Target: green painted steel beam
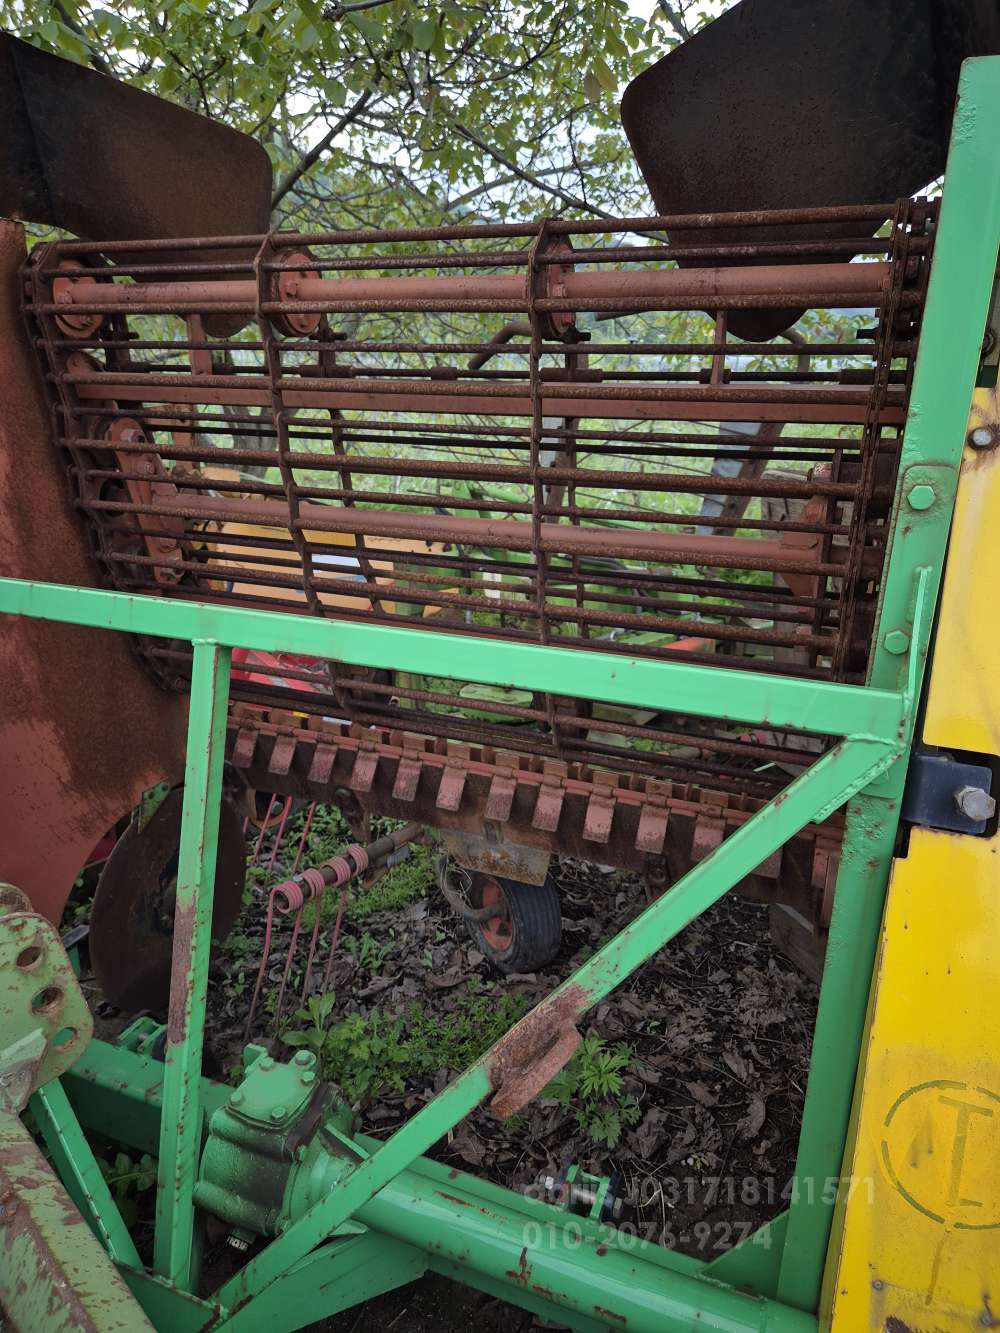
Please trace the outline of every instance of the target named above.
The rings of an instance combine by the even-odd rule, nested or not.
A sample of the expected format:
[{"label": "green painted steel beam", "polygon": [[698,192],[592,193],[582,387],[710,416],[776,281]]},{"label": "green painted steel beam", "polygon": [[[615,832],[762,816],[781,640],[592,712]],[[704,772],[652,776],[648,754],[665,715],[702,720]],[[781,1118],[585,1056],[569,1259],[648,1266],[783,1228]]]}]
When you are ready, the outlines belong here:
[{"label": "green painted steel beam", "polygon": [[138,1252],[60,1081],[56,1078],[36,1091],[29,1104],[54,1166],[74,1203],[112,1260],[118,1263],[142,1266]]},{"label": "green painted steel beam", "polygon": [[230,1317],[223,1317],[218,1327],[232,1333],[258,1333],[263,1328],[269,1333],[292,1333],[308,1324],[315,1324],[421,1277],[429,1266],[426,1248],[407,1245],[375,1229],[360,1235],[345,1237],[322,1246],[284,1275],[261,1300]]},{"label": "green painted steel beam", "polygon": [[[612,1229],[583,1229],[581,1220],[564,1214],[547,1226],[533,1225],[528,1214],[515,1206],[494,1209],[479,1203],[475,1194],[466,1197],[454,1181],[442,1186],[412,1170],[388,1185],[361,1210],[358,1217],[375,1230],[431,1252],[440,1272],[448,1264],[456,1277],[469,1269],[504,1285],[506,1299],[518,1302],[522,1290],[545,1298],[550,1318],[567,1315],[638,1333],[687,1333],[698,1326],[735,1333],[816,1333],[815,1317],[678,1270],[666,1271],[649,1263],[649,1251],[657,1247],[630,1246],[626,1237],[614,1241]],[[222,1326],[250,1329],[233,1321]]]},{"label": "green painted steel beam", "polygon": [[538,1033],[550,1029],[553,1037],[566,1030],[586,1011],[810,821],[823,818],[887,768],[899,754],[899,745],[848,739],[823,756],[607,944],[515,1026],[512,1030],[390,1137],[377,1151],[347,1174],[334,1192],[314,1205],[218,1291],[215,1298],[226,1308],[242,1307],[280,1278],[281,1274],[302,1259],[498,1087],[496,1070],[504,1067],[525,1071],[538,1051]]},{"label": "green painted steel beam", "polygon": [[[703,1262],[466,1174],[424,1157],[412,1163],[356,1212],[355,1220],[370,1229],[367,1235],[327,1242],[284,1271],[263,1296],[227,1314],[217,1303],[198,1303],[156,1281],[139,1282],[136,1273],[124,1273],[158,1326],[179,1330],[200,1328],[209,1321],[235,1333],[267,1327],[277,1333],[336,1312],[412,1279],[426,1267],[493,1292],[548,1319],[591,1333],[601,1328],[624,1326],[641,1333],[684,1333],[697,1323],[738,1333],[815,1333],[815,1319],[713,1281]],[[72,1094],[92,1077],[99,1080],[105,1104],[92,1108],[100,1120],[132,1129],[131,1108],[141,1103],[161,1107],[161,1086],[134,1053],[96,1042],[67,1079]],[[357,1135],[359,1151],[377,1151],[379,1141]]]},{"label": "green painted steel beam", "polygon": [[[969,415],[1000,246],[1000,155],[997,150],[997,126],[1000,122],[1000,58],[967,60],[963,66],[892,516],[892,537],[875,635],[869,682],[882,689],[900,688],[918,699],[931,624],[940,588]],[[897,770],[849,806],[812,1054],[795,1175],[796,1203],[790,1211],[777,1294],[781,1300],[808,1310],[817,1308],[832,1219],[836,1181],[841,1169],[871,978],[899,818],[904,775]],[[929,508],[912,507],[907,498],[916,485],[930,488],[934,498]],[[914,587],[919,578],[925,590],[914,616]],[[907,657],[891,650],[907,638],[911,645]],[[909,717],[904,738],[909,746],[915,719]]]},{"label": "green painted steel beam", "polygon": [[38,1333],[140,1333],[153,1328],[131,1296],[123,1280],[94,1235],[77,1214],[68,1195],[16,1114],[2,1109],[0,1113],[0,1311],[16,1329]]},{"label": "green painted steel beam", "polygon": [[897,692],[663,660],[656,660],[417,629],[279,613],[0,578],[0,612],[168,638],[212,639],[226,646],[297,653],[383,669],[399,669],[430,676],[455,678],[699,715],[727,721],[793,728],[821,735],[893,737],[899,732],[903,705]]},{"label": "green painted steel beam", "polygon": [[[962,68],[905,433],[893,513],[893,539],[883,586],[875,652],[869,674],[872,685],[892,690],[900,680],[901,658],[886,650],[885,637],[895,629],[907,630],[913,558],[899,559],[895,544],[922,512],[932,521],[919,524],[923,535],[919,560],[932,570],[931,601],[935,603],[944,565],[956,490],[1000,246],[1000,155],[997,144],[997,126],[1000,121],[1000,57],[968,59]],[[915,511],[905,500],[912,484],[931,483],[935,496],[931,511]],[[907,476],[912,466],[935,466],[936,477]]]},{"label": "green painted steel beam", "polygon": [[202,1109],[199,1098],[226,726],[231,650],[209,640],[195,639],[189,713],[184,792],[174,916],[174,942],[163,1085],[164,1111],[160,1136],[154,1262],[156,1272],[189,1290],[193,1274],[194,1208],[193,1194],[202,1142]]}]

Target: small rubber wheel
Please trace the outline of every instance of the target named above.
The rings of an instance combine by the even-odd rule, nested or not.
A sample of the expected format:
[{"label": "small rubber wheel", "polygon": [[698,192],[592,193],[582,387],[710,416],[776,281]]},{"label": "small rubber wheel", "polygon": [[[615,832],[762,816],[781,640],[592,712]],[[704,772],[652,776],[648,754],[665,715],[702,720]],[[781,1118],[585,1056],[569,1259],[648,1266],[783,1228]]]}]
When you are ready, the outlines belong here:
[{"label": "small rubber wheel", "polygon": [[481,921],[469,921],[468,926],[474,942],[498,970],[506,974],[532,972],[551,962],[558,952],[561,940],[561,915],[558,893],[549,876],[543,885],[532,885],[497,876],[475,873],[468,893],[472,907],[496,907],[496,914]]}]

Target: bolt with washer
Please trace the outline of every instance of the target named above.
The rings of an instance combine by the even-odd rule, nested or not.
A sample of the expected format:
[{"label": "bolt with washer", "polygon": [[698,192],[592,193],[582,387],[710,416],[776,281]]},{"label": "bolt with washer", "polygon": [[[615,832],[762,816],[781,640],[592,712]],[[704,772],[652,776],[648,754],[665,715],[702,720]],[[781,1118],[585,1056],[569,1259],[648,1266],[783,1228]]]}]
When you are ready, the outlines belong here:
[{"label": "bolt with washer", "polygon": [[954,795],[955,804],[960,813],[968,819],[978,822],[985,822],[992,818],[996,812],[997,804],[995,798],[983,788],[972,785],[965,785],[957,790]]}]

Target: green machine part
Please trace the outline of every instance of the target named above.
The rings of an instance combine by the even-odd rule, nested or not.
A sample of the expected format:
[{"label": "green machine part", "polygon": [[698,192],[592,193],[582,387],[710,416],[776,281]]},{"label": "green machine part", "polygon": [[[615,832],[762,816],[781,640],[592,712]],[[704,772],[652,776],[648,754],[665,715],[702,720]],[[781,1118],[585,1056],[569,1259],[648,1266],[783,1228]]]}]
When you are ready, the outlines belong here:
[{"label": "green machine part", "polygon": [[351,1152],[349,1135],[355,1126],[349,1110],[337,1104],[333,1087],[317,1081],[315,1055],[301,1049],[290,1064],[275,1060],[262,1047],[248,1046],[245,1053],[245,1078],[211,1117],[194,1196],[195,1204],[235,1228],[236,1239],[278,1235],[332,1188],[357,1156]]},{"label": "green machine part", "polygon": [[[677,1333],[703,1328],[735,1333],[805,1333],[814,1328],[835,1198],[821,1185],[839,1179],[881,914],[940,581],[1000,239],[1000,188],[995,129],[1000,117],[1000,59],[977,59],[965,64],[889,534],[890,542],[868,683],[858,686],[472,637],[462,639],[462,675],[479,683],[791,728],[836,739],[833,746],[562,983],[495,1045],[383,1141],[365,1139],[307,1062],[282,1063],[253,1048],[236,1091],[201,1078],[217,833],[232,647],[281,650],[376,668],[399,666],[431,677],[454,673],[455,639],[437,632],[0,579],[0,612],[194,643],[170,1014],[163,1063],[152,1057],[143,1035],[134,1047],[92,1042],[60,1076],[37,1082],[32,1106],[53,1162],[112,1270],[124,1279],[154,1326],[172,1333],[217,1328],[249,1333],[300,1328],[433,1269],[585,1333],[609,1329]],[[737,1248],[705,1264],[436,1164],[425,1154],[471,1111],[487,1100],[501,1119],[535,1096],[580,1041],[579,1025],[589,1010],[805,825],[847,804],[846,823],[792,1194],[788,1210]],[[153,1263],[144,1265],[99,1173],[85,1129],[158,1156]],[[206,1297],[198,1270],[202,1237],[213,1216],[249,1251],[243,1265]],[[42,1060],[59,1036],[37,1023],[31,1059]],[[31,1326],[41,1333],[67,1326],[62,1311],[45,1308]],[[13,1101],[3,1124],[14,1138],[18,1110]]]}]

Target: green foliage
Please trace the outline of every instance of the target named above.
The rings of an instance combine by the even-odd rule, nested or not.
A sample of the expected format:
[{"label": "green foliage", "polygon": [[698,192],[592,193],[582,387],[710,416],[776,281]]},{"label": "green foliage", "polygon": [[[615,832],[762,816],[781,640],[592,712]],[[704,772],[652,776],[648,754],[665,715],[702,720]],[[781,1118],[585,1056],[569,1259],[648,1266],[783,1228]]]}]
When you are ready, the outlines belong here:
[{"label": "green foliage", "polygon": [[[286,218],[307,213],[313,225],[425,223],[550,210],[603,208],[628,213],[646,195],[617,121],[617,100],[624,85],[727,0],[682,0],[670,6],[653,6],[648,20],[633,13],[627,0],[455,0],[365,0],[324,6],[317,0],[110,0],[0,0],[0,25],[35,44],[91,66],[258,136],[269,152],[279,181],[292,181],[292,189],[278,200]],[[326,135],[332,139],[300,180],[305,153]]]},{"label": "green foliage", "polygon": [[138,1196],[155,1188],[158,1164],[156,1159],[145,1153],[135,1159],[124,1151],[118,1150],[113,1158],[97,1156],[96,1161],[126,1224],[131,1225],[136,1221]]},{"label": "green foliage", "polygon": [[641,1117],[641,1108],[636,1098],[623,1092],[623,1073],[632,1063],[634,1052],[626,1042],[610,1046],[601,1038],[592,1035],[584,1038],[575,1056],[547,1087],[543,1095],[555,1099],[572,1113],[579,1129],[597,1145],[613,1150],[620,1140],[625,1128],[637,1124]]},{"label": "green foliage", "polygon": [[391,952],[392,948],[391,944],[381,944],[367,931],[360,936],[345,935],[342,940],[342,946],[355,960],[362,971],[367,972],[369,976],[374,977],[378,975],[386,958]]},{"label": "green foliage", "polygon": [[431,1077],[443,1069],[462,1069],[473,1062],[523,1015],[528,1003],[510,994],[484,993],[459,995],[452,1013],[427,1015],[414,1006],[392,1017],[378,1011],[351,1014],[331,1024],[337,1000],[331,992],[313,997],[295,1016],[303,1026],[283,1035],[286,1045],[311,1049],[319,1059],[322,1076],[339,1085],[347,1100],[353,1103],[376,1096],[382,1090],[402,1092],[408,1078]]},{"label": "green foliage", "polygon": [[352,922],[362,921],[379,912],[402,909],[427,895],[433,882],[432,856],[431,849],[422,845],[412,846],[409,857],[389,871],[368,890],[350,894],[345,910],[345,917]]}]

